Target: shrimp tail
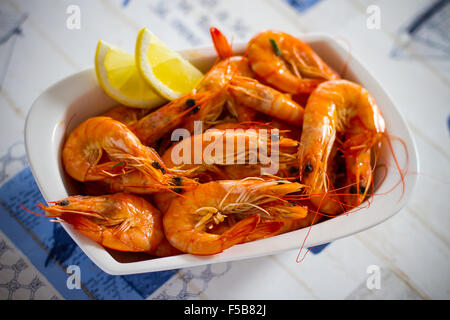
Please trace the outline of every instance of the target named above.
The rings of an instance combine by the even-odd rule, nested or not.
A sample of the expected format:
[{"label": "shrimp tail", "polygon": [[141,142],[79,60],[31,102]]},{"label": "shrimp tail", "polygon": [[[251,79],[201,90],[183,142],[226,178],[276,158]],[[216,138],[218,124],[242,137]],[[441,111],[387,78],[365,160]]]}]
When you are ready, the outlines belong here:
[{"label": "shrimp tail", "polygon": [[248,237],[256,228],[260,220],[260,215],[255,214],[240,221],[224,233],[222,234],[223,244],[223,250],[224,250],[233,246],[240,243],[245,242]]},{"label": "shrimp tail", "polygon": [[210,27],[210,34],[216,51],[220,59],[222,60],[230,57],[233,56],[233,51],[231,45],[221,31],[214,27]]},{"label": "shrimp tail", "polygon": [[248,242],[256,240],[261,239],[267,238],[275,235],[279,233],[284,225],[284,223],[279,221],[270,221],[266,222],[260,222],[252,233],[248,235],[245,241]]}]

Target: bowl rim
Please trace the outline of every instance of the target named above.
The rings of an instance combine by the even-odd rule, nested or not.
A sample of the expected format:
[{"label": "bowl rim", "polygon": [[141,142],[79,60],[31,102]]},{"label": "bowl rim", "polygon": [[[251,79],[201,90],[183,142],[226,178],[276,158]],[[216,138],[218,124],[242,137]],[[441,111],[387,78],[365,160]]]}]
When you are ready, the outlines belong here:
[{"label": "bowl rim", "polygon": [[[397,206],[377,219],[371,218],[370,223],[363,224],[363,227],[357,227],[358,219],[348,225],[337,222],[350,216],[349,214],[341,215],[329,220],[314,225],[310,228],[305,228],[268,238],[234,246],[219,254],[208,256],[197,256],[185,254],[170,257],[158,258],[135,262],[120,262],[116,260],[99,244],[79,233],[66,223],[62,223],[63,227],[86,255],[101,269],[107,273],[114,275],[133,274],[191,267],[207,264],[246,259],[273,254],[278,252],[300,248],[301,242],[305,238],[305,246],[310,247],[339,239],[371,228],[383,222],[397,213],[404,207],[413,193],[417,180],[417,175],[409,175],[408,180],[408,190]],[[47,187],[40,172],[42,165],[36,158],[37,153],[33,145],[39,141],[36,124],[39,119],[39,112],[49,95],[63,85],[81,79],[91,79],[80,87],[88,87],[94,83],[92,77],[95,68],[91,67],[77,73],[70,75],[55,83],[40,94],[38,98],[34,101],[26,117],[24,133],[25,139],[25,147],[31,171],[38,186],[46,201],[55,200],[49,198]],[[401,112],[397,109],[390,96],[381,84],[373,76],[354,54],[350,53],[352,60],[369,78],[388,102],[394,107],[392,111],[401,123],[404,134],[403,138],[408,147],[410,171],[419,172],[419,161],[416,143],[406,120]],[[322,41],[346,51],[340,43],[330,35],[323,33],[297,34],[306,42]],[[213,50],[213,46],[203,46],[180,51],[183,56],[192,60],[196,58],[206,60]],[[332,231],[334,225],[340,225],[344,228],[332,232],[333,236],[315,238],[308,232],[314,230],[318,233],[326,233]],[[243,50],[248,42],[239,42],[233,45],[237,52]],[[367,212],[362,209],[357,216],[368,217]],[[66,110],[73,101],[68,101],[62,110]],[[58,125],[53,123],[52,134],[54,139],[55,129]],[[383,114],[383,108],[379,106]]]}]

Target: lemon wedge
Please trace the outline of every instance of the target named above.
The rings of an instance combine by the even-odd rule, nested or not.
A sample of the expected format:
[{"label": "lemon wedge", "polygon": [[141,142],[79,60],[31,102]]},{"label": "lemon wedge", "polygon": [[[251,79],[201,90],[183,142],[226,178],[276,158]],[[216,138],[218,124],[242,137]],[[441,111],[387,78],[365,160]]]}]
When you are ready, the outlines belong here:
[{"label": "lemon wedge", "polygon": [[150,31],[146,27],[140,30],[137,38],[135,51],[136,65],[142,77],[161,95],[169,100],[173,100],[187,94],[199,83],[203,76],[200,71],[178,53],[168,47]]},{"label": "lemon wedge", "polygon": [[121,49],[100,40],[97,46],[95,60],[95,66],[97,78],[102,89],[113,99],[127,106],[142,108],[153,108],[162,105],[166,100],[153,90],[141,76],[135,64],[135,56]]}]

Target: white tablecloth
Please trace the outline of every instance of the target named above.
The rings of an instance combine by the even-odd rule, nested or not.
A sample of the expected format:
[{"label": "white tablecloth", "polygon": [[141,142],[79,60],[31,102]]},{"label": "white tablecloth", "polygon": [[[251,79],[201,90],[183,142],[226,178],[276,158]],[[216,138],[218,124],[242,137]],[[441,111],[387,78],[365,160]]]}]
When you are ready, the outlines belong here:
[{"label": "white tablecloth", "polygon": [[[0,3],[0,12],[10,17],[7,23],[19,22],[21,28],[0,45],[0,185],[27,166],[23,143],[23,128],[26,115],[34,99],[50,85],[68,75],[93,66],[96,44],[101,39],[133,52],[137,31],[146,26],[173,49],[181,49],[210,43],[208,28],[215,25],[235,41],[246,40],[262,29],[277,29],[293,33],[326,32],[350,45],[352,51],[385,87],[411,128],[419,151],[420,173],[419,182],[413,198],[401,212],[379,226],[332,243],[319,254],[308,254],[304,262],[296,263],[297,250],[259,258],[180,270],[147,298],[152,299],[398,299],[450,299],[449,249],[450,211],[450,149],[449,126],[450,77],[449,4],[425,22],[414,35],[405,41],[406,28],[432,2],[425,0],[346,0],[298,1],[268,0],[175,0],[171,1],[153,0],[71,0],[53,1],[5,0]],[[44,299],[64,297],[1,230],[0,233],[0,299]],[[381,289],[370,290],[366,285],[369,265],[378,265],[381,271]],[[67,27],[68,6],[76,4],[80,9],[80,30]],[[366,26],[371,13],[370,4],[380,10],[380,29],[371,29]],[[29,286],[33,281],[41,283],[36,290]]]}]

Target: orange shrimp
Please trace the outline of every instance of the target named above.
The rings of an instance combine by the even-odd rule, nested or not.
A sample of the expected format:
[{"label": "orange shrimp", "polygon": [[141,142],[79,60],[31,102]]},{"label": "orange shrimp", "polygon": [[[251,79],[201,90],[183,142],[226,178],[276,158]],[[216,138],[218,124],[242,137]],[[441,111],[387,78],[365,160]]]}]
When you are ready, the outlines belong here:
[{"label": "orange shrimp", "polygon": [[[269,131],[263,131],[258,128],[244,129],[235,123],[227,126],[234,129],[210,129],[202,134],[186,138],[172,146],[162,155],[162,159],[168,168],[187,172],[188,176],[202,182],[207,182],[215,180],[242,179],[249,176],[260,176],[269,173],[278,175],[284,173],[293,165],[297,165],[296,155],[299,142],[279,135],[271,136]],[[161,192],[153,196],[155,204],[163,213],[167,211],[170,201],[177,196],[172,192]],[[197,155],[201,158],[196,160]]]},{"label": "orange shrimp", "polygon": [[[243,76],[251,78],[255,78],[255,75],[251,69],[247,58],[243,56],[235,56],[231,45],[221,31],[214,27],[213,26],[210,30],[212,40],[220,60],[218,63],[203,81],[203,82],[200,86],[200,90],[207,90],[218,85],[225,87],[234,76]],[[231,114],[238,122],[253,121],[257,114],[256,110],[246,107],[237,102],[229,95],[228,95],[226,107]]]},{"label": "orange shrimp", "polygon": [[[167,192],[174,195],[185,189],[188,189],[197,185],[198,183],[196,180],[185,177],[191,173],[185,171],[168,169],[168,171],[164,174],[166,179],[167,186],[162,185],[157,181],[146,174],[139,171],[135,171],[124,174],[118,174],[104,179],[104,180],[97,182],[97,185],[101,186],[103,190],[108,193],[122,192],[139,194],[143,195],[145,194],[162,193]],[[168,172],[176,172],[180,174],[166,173]]]},{"label": "orange shrimp", "polygon": [[[299,150],[299,169],[301,182],[305,184],[311,196],[311,200],[323,213],[336,214],[345,210],[338,197],[332,190],[329,180],[328,166],[332,149],[338,134],[343,135],[345,140],[340,147],[343,151],[347,166],[347,176],[348,190],[354,190],[356,195],[351,201],[347,199],[347,204],[353,206],[359,205],[363,198],[361,194],[365,195],[372,177],[370,158],[371,149],[379,143],[384,136],[385,128],[385,122],[375,101],[368,91],[358,84],[345,80],[334,80],[321,83],[310,96],[306,108]],[[364,190],[363,194],[360,190]]]},{"label": "orange shrimp", "polygon": [[248,59],[242,56],[233,56],[220,61],[214,66],[212,68],[201,82],[196,89],[197,92],[209,91],[213,91],[217,90],[221,92],[227,109],[232,116],[240,122],[247,121],[252,121],[255,117],[257,113],[256,110],[243,106],[230,95],[227,89],[232,78],[238,76],[253,77],[254,75],[249,66]]},{"label": "orange shrimp", "polygon": [[214,27],[213,26],[210,30],[212,40],[219,58],[218,62],[210,69],[195,90],[198,91],[204,91],[220,89],[224,87],[234,75],[240,75],[248,77],[253,77],[254,75],[250,67],[248,59],[242,56],[235,56],[231,45],[221,31]]},{"label": "orange shrimp", "polygon": [[247,56],[233,56],[233,50],[223,34],[217,28],[211,28],[210,32],[217,52],[224,65],[230,65],[227,67],[235,72],[222,72],[221,75],[228,74],[227,82],[231,82],[228,90],[230,97],[227,102],[230,113],[237,118],[239,122],[254,121],[258,111],[273,116],[277,117],[290,123],[297,125],[301,124],[303,112],[303,108],[288,96],[284,95],[270,87],[266,86],[254,79],[255,74],[250,66],[250,61]]},{"label": "orange shrimp", "polygon": [[195,93],[191,93],[172,101],[146,116],[138,121],[131,129],[145,145],[153,145],[161,138],[167,135],[173,130],[177,128],[184,127],[189,130],[193,131],[193,125],[194,121],[214,122],[219,117],[222,112],[226,97],[221,91],[211,91],[203,91]]},{"label": "orange shrimp", "polygon": [[220,179],[240,179],[249,176],[258,176],[262,174],[272,165],[276,165],[279,170],[296,163],[296,155],[299,142],[285,137],[278,132],[273,134],[270,130],[255,128],[236,128],[232,129],[210,129],[200,135],[191,136],[173,145],[161,157],[167,167],[191,172],[194,176],[205,171],[210,172]]},{"label": "orange shrimp", "polygon": [[[297,183],[293,183],[283,180],[248,179],[248,178],[240,181],[216,181],[202,184],[173,200],[163,218],[164,232],[169,242],[178,249],[187,253],[202,255],[216,254],[234,245],[254,239],[259,239],[274,234],[276,228],[257,228],[262,216],[271,216],[267,208],[278,206],[284,202],[281,198],[287,194],[300,191],[303,187]],[[219,235],[212,232],[216,226],[222,224],[222,231]],[[288,216],[290,206],[285,206],[286,214]],[[274,226],[279,228],[283,225],[279,223]],[[230,222],[229,228],[223,225]],[[256,229],[257,235],[251,235]],[[306,216],[306,210],[302,216]]]},{"label": "orange shrimp", "polygon": [[[242,76],[253,79],[254,75],[249,66],[247,58],[240,56],[234,56],[219,63],[219,64],[228,65],[230,70],[226,73],[229,74],[226,85],[224,82],[224,88],[229,88],[230,81],[237,76]],[[256,117],[258,113],[257,109],[250,108],[246,106],[239,101],[234,98],[227,89],[226,94],[227,99],[226,104],[227,109],[234,118],[239,122],[253,121]]]},{"label": "orange shrimp", "polygon": [[248,59],[242,56],[234,56],[232,48],[223,34],[217,29],[213,27],[210,30],[211,37],[217,53],[219,57],[219,59],[207,73],[195,90],[198,91],[204,91],[220,89],[224,88],[231,78],[236,74],[250,77],[255,76],[250,67]]},{"label": "orange shrimp", "polygon": [[63,163],[67,173],[73,178],[81,182],[94,181],[104,181],[110,178],[136,174],[147,180],[152,186],[152,191],[156,191],[169,188],[173,183],[173,179],[177,176],[169,172],[157,153],[152,148],[142,145],[138,138],[122,123],[107,117],[93,117],[83,122],[71,132],[64,146],[62,154]]},{"label": "orange shrimp", "polygon": [[70,224],[77,230],[98,243],[108,248],[120,251],[135,252],[146,252],[151,253],[157,249],[164,238],[161,213],[148,202],[142,198],[131,194],[117,193],[117,194],[98,196],[72,196],[56,202],[52,202],[53,205],[47,206],[39,203],[39,207],[46,212],[46,216],[59,218]]},{"label": "orange shrimp", "polygon": [[239,103],[246,107],[251,108],[274,117],[295,125],[300,126],[303,121],[304,108],[291,99],[288,95],[282,93],[268,86],[262,84],[256,80],[247,77],[235,76],[231,81],[228,90],[233,98]]},{"label": "orange shrimp", "polygon": [[286,33],[271,30],[260,33],[250,40],[246,53],[251,65],[252,69],[262,81],[281,91],[294,94],[307,93],[311,92],[316,88],[318,84],[326,80],[330,80],[339,79],[339,76],[303,41]]}]

